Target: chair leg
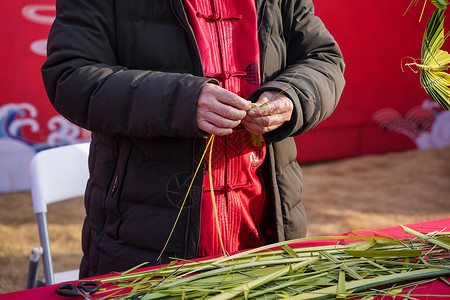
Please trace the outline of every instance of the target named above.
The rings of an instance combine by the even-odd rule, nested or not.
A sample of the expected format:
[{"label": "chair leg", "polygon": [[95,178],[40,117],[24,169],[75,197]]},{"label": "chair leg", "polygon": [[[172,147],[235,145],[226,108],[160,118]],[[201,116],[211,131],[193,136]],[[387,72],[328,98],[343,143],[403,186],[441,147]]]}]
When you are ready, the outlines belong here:
[{"label": "chair leg", "polygon": [[39,262],[40,258],[43,253],[43,251],[42,247],[34,247],[31,252],[30,257],[28,275],[26,289],[36,288],[38,285],[38,270]]},{"label": "chair leg", "polygon": [[36,214],[38,225],[40,239],[43,250],[43,256],[42,254],[44,271],[45,283],[47,285],[51,285],[55,283],[54,276],[53,266],[52,261],[52,257],[50,245],[50,241],[48,231],[48,227],[46,215],[45,213]]}]

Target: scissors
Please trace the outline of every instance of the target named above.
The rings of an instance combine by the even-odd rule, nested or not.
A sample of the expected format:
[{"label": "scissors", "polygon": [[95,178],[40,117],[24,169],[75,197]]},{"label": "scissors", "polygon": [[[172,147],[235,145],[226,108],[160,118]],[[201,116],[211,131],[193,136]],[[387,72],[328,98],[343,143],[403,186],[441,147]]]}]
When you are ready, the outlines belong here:
[{"label": "scissors", "polygon": [[59,296],[73,297],[78,295],[83,297],[85,299],[89,300],[93,300],[93,299],[90,295],[91,293],[95,293],[96,292],[100,289],[100,285],[98,282],[92,281],[83,281],[78,284],[79,285],[71,284],[63,284],[58,286],[55,291]]}]

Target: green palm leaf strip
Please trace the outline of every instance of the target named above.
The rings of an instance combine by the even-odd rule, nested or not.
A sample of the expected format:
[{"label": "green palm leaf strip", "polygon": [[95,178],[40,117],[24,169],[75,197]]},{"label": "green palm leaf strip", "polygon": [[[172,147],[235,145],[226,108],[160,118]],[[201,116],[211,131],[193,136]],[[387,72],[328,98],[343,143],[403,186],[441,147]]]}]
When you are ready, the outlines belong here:
[{"label": "green palm leaf strip", "polygon": [[429,243],[431,243],[438,246],[448,250],[450,250],[450,242],[447,241],[443,239],[441,240],[434,238],[414,230],[403,225],[400,225],[401,227],[405,232],[410,234]]},{"label": "green palm leaf strip", "polygon": [[[445,10],[447,5],[449,5],[450,3],[446,0],[429,0],[432,4],[436,6],[436,8],[440,9],[441,10]],[[409,5],[404,14],[405,15],[412,5],[416,6],[419,0],[412,0]],[[424,0],[424,2],[421,14],[419,19],[419,23],[421,21],[423,14],[425,10],[426,5],[428,0]]]},{"label": "green palm leaf strip", "polygon": [[[346,291],[351,291],[355,292],[368,289],[373,287],[380,286],[397,283],[401,282],[408,281],[420,280],[426,278],[443,276],[450,275],[450,268],[446,270],[427,270],[429,269],[412,271],[405,273],[379,276],[369,279],[365,279],[353,281],[346,282]],[[319,289],[313,292],[308,293],[304,293],[300,295],[294,296],[290,298],[291,300],[310,299],[330,299],[330,296],[336,295],[336,287],[332,286],[327,288]]]},{"label": "green palm leaf strip", "polygon": [[346,273],[344,270],[340,270],[339,273],[337,288],[336,293],[336,298],[341,299],[343,299],[347,298],[345,277]]},{"label": "green palm leaf strip", "polygon": [[209,155],[208,172],[209,177],[210,191],[212,199],[213,209],[216,224],[220,243],[223,255],[225,256],[229,255],[225,249],[222,237],[221,229],[219,221],[218,213],[215,198],[213,182],[212,173],[212,152],[213,148],[212,145],[214,141],[214,135],[212,135],[210,139],[211,139],[211,143]]},{"label": "green palm leaf strip", "polygon": [[[346,272],[352,277],[356,279],[363,279],[357,272],[353,270],[348,266],[344,264],[343,263],[341,268]],[[324,251],[320,251],[319,254],[323,256],[332,262],[337,264],[341,264],[341,262],[334,256],[330,253]]]},{"label": "green palm leaf strip", "polygon": [[209,140],[204,151],[195,171],[192,177],[190,184],[182,202],[182,204],[180,208],[177,216],[173,226],[167,239],[157,259],[157,261],[159,261],[165,250],[172,236],[179,219],[180,216],[182,212],[194,181],[201,166],[202,166],[202,162],[206,153],[207,149],[211,146],[212,149],[212,146],[211,144],[213,141],[214,134]]},{"label": "green palm leaf strip", "polygon": [[213,300],[224,300],[231,299],[239,295],[246,289],[253,289],[269,282],[276,280],[282,276],[287,274],[290,270],[296,270],[311,263],[317,262],[320,258],[312,258],[302,262],[287,266],[275,272],[272,272],[268,274],[241,285],[232,290],[223,293],[211,298]]}]

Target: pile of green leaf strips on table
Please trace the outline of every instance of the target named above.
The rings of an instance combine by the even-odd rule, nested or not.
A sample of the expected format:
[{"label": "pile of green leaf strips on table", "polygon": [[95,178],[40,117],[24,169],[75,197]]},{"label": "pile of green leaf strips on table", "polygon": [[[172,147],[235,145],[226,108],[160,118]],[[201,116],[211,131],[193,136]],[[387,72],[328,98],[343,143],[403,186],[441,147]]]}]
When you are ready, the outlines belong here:
[{"label": "pile of green leaf strips on table", "polygon": [[[334,236],[307,238],[274,244],[242,252],[229,256],[197,261],[181,261],[175,260],[170,264],[154,269],[139,269],[142,265],[113,277],[104,278],[101,282],[104,289],[97,294],[104,293],[102,299],[281,299],[343,299],[355,297],[369,299],[375,295],[397,296],[405,288],[412,288],[405,294],[400,295],[402,299],[415,299],[414,287],[430,281],[440,280],[450,287],[448,280],[450,276],[450,232],[436,232],[424,234],[403,226],[407,239],[397,239],[380,234],[376,237],[366,236]],[[334,241],[333,245],[327,244],[311,247],[296,247],[298,242],[322,240]],[[431,295],[437,297],[441,295]]]}]

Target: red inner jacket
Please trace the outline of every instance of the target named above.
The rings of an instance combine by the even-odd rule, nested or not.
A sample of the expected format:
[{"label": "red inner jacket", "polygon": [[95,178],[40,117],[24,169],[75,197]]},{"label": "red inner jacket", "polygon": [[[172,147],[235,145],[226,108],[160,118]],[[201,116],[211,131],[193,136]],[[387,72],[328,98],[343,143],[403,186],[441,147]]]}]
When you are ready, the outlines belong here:
[{"label": "red inner jacket", "polygon": [[[206,76],[218,79],[222,87],[239,95],[246,99],[259,85],[259,51],[256,10],[254,1],[232,0],[223,1],[211,0],[185,0],[185,5],[190,23],[193,28],[199,47]],[[256,247],[265,244],[259,230],[266,201],[266,195],[261,180],[260,167],[266,155],[266,146],[256,147],[252,145],[250,134],[244,128],[238,128],[232,135],[224,137],[215,137],[212,154],[212,178],[220,229],[225,251],[232,252],[243,249]],[[204,191],[202,201],[199,255],[204,256],[214,255],[222,253],[216,222],[214,215],[208,168],[207,166],[204,175]],[[207,154],[206,165],[210,162]]]}]

